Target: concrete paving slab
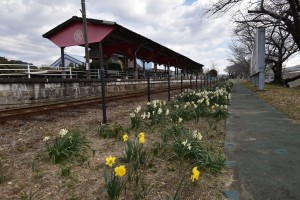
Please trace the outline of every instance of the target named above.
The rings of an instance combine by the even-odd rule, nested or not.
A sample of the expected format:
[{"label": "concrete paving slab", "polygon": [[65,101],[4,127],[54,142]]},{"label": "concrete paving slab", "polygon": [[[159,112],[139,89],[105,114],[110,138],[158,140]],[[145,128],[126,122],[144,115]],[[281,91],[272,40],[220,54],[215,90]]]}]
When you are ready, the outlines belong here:
[{"label": "concrete paving slab", "polygon": [[233,86],[231,102],[229,106],[229,116],[226,122],[225,152],[229,161],[227,166],[232,168],[234,172],[234,181],[229,191],[237,191],[233,198],[237,198],[243,200],[253,199],[258,200],[291,200],[296,199],[300,200],[300,124],[297,124],[294,120],[288,119],[288,117],[260,99],[252,92],[236,81]]}]

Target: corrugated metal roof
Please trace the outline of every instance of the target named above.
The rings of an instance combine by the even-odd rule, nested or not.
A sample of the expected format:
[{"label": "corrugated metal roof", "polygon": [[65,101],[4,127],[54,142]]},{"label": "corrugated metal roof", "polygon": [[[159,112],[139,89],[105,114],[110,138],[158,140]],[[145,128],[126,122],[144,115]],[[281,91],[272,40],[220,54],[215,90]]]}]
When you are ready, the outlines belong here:
[{"label": "corrugated metal roof", "polygon": [[[182,69],[185,68],[194,70],[197,69],[201,69],[203,65],[194,61],[189,58],[162,45],[120,25],[115,22],[113,22],[88,18],[87,20],[88,26],[88,30],[90,26],[91,27],[98,31],[92,34],[98,34],[98,32],[102,34],[99,41],[95,41],[89,45],[91,51],[98,52],[98,47],[97,42],[101,42],[103,46],[103,51],[104,55],[110,57],[114,53],[122,54],[126,56],[132,60],[135,56],[136,57],[147,62],[154,62],[160,65],[165,65],[174,66]],[[61,34],[65,30],[77,23],[77,27],[80,22],[82,25],[82,18],[74,16],[68,20],[57,26],[49,31],[42,36],[49,39],[53,37],[57,37],[57,34]],[[109,26],[111,31],[101,32],[102,29],[102,28],[106,30]],[[74,37],[74,35],[68,35],[67,39],[71,39],[68,37]],[[69,29],[67,34],[71,34]],[[81,42],[81,46],[83,46]]]}]

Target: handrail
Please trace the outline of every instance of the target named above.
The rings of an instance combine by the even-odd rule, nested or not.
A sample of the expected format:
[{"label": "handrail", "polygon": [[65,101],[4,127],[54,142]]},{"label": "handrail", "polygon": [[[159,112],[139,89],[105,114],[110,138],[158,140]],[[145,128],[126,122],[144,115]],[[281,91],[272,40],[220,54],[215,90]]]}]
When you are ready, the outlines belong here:
[{"label": "handrail", "polygon": [[[30,64],[0,64],[0,78],[25,77],[29,78],[33,77],[37,78],[38,77],[49,78],[53,77],[66,78],[72,79],[73,78],[87,78],[86,71],[85,69],[81,69],[69,67],[57,67],[55,68],[48,66],[37,67],[37,66]],[[106,78],[129,79],[133,79],[133,72],[131,71],[125,72],[127,71],[111,70],[105,70],[104,73]],[[138,74],[139,79],[145,79],[149,76],[155,79],[165,79],[168,77],[168,73],[164,72],[144,71]],[[96,79],[100,79],[100,69],[91,69],[90,74],[91,78]],[[181,75],[176,75],[172,74],[170,78],[173,79]],[[188,75],[186,79],[189,79],[190,75]],[[201,79],[201,76],[198,76],[199,80]]]}]

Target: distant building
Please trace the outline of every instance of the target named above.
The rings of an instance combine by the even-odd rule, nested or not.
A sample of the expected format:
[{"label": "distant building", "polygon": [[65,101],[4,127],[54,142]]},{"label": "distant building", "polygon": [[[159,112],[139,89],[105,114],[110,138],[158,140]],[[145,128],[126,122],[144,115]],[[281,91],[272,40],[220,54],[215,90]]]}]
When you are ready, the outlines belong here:
[{"label": "distant building", "polygon": [[265,70],[265,82],[268,83],[272,82],[274,79],[274,73],[271,68],[267,66]]},{"label": "distant building", "polygon": [[[297,66],[287,67],[289,68],[284,68],[282,72],[283,78],[284,79],[291,78],[296,76],[300,74],[300,65],[295,65]],[[274,75],[273,71],[269,68],[267,68],[265,72],[265,82],[272,82],[274,79]],[[297,79],[297,80],[290,82],[287,84],[291,87],[295,87],[300,86],[300,79]]]},{"label": "distant building", "polygon": [[284,74],[289,73],[300,73],[300,65],[294,65],[296,66],[289,67],[284,69],[283,72]]},{"label": "distant building", "polygon": [[[291,78],[292,78],[300,74],[300,65],[297,65],[292,67],[286,68],[283,70],[283,77],[284,79]],[[300,79],[298,79],[296,80],[288,83],[288,85],[291,87],[296,87],[300,86]]]},{"label": "distant building", "polygon": [[[80,67],[84,66],[85,60],[85,58],[81,56],[66,54],[64,55],[65,63],[65,67],[79,68]],[[51,67],[55,68],[62,67],[62,62],[61,58],[62,57],[58,58],[55,62],[50,65]]]}]

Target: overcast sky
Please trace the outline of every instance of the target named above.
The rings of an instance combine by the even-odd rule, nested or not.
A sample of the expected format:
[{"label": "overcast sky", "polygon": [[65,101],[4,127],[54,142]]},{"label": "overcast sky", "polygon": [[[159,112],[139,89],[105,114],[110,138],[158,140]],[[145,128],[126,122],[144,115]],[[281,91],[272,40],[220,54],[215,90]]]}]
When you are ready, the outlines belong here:
[{"label": "overcast sky", "polygon": [[[224,68],[228,65],[226,58],[228,54],[228,44],[230,41],[230,28],[229,21],[226,17],[218,18],[210,18],[202,17],[204,8],[208,6],[211,0],[116,0],[86,0],[87,17],[102,20],[114,21],[121,25],[155,41],[186,56],[195,61],[205,65],[206,68],[211,68],[213,63],[217,70],[222,73]],[[42,35],[51,29],[74,16],[80,16],[81,0],[1,0],[0,5],[1,9],[0,16],[0,55],[10,59],[16,59],[32,63],[36,65],[49,65],[55,61],[60,55],[60,48],[55,45],[49,40],[42,37]],[[80,47],[67,47],[66,53],[84,56],[84,48]]]}]

